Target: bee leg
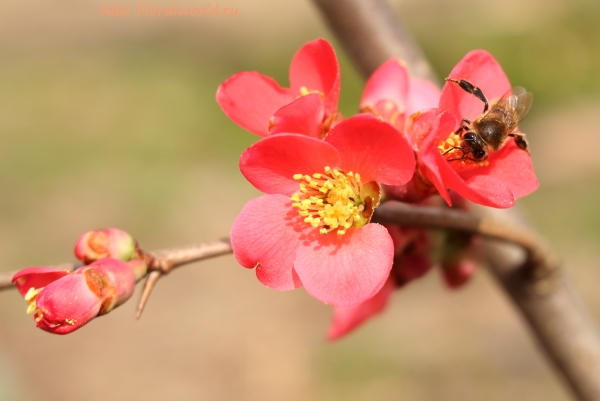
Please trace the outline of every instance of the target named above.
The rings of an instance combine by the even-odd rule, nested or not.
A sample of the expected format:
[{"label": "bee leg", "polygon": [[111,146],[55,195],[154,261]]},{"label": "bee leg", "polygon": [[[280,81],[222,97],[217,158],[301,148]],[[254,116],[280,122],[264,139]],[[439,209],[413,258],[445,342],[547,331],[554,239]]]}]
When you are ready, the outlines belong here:
[{"label": "bee leg", "polygon": [[461,157],[447,160],[447,162],[457,161],[461,161],[464,160],[464,155],[462,156]]},{"label": "bee leg", "polygon": [[489,105],[487,99],[481,90],[481,89],[475,86],[468,81],[462,79],[458,80],[449,78],[446,78],[446,81],[452,82],[458,84],[460,88],[471,94],[472,94],[484,103],[484,108],[483,113],[487,112]]},{"label": "bee leg", "polygon": [[[464,152],[462,147],[460,146],[456,146],[448,149],[441,155],[445,155],[450,152],[454,150],[460,150],[463,155],[464,155]],[[455,160],[459,160],[457,159],[452,159]],[[461,154],[461,158],[463,157]]]},{"label": "bee leg", "polygon": [[525,134],[521,133],[513,133],[508,135],[515,138],[515,142],[519,148],[528,152],[529,152],[528,147],[528,142],[526,139]]}]

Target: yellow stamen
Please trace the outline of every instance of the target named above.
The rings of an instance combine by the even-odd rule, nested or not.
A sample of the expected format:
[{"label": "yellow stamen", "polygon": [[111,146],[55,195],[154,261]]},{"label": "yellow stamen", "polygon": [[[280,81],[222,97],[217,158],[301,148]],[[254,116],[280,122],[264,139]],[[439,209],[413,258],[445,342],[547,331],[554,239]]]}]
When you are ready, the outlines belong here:
[{"label": "yellow stamen", "polygon": [[33,287],[31,287],[26,294],[25,293],[24,299],[29,302],[30,301],[33,299],[42,291],[43,287],[38,289],[36,289]]},{"label": "yellow stamen", "polygon": [[447,139],[441,142],[438,146],[440,153],[448,160],[459,162],[463,165],[476,166],[486,166],[490,163],[486,160],[479,162],[475,161],[468,157],[464,157],[465,153],[461,148],[463,142],[462,138],[458,135],[452,131]]},{"label": "yellow stamen", "polygon": [[299,191],[291,196],[292,206],[297,209],[300,216],[305,217],[303,221],[318,229],[321,234],[326,234],[336,230],[338,235],[344,235],[349,228],[353,226],[359,227],[367,223],[371,216],[372,210],[365,214],[365,204],[373,204],[373,196],[373,192],[365,193],[360,175],[352,172],[345,173],[328,166],[324,168],[325,173],[317,173],[311,175],[294,174],[294,179],[299,181]]},{"label": "yellow stamen", "polygon": [[24,297],[25,301],[27,301],[29,305],[28,304],[27,310],[27,314],[30,314],[38,311],[36,303],[36,299],[38,295],[43,289],[44,287],[36,289],[37,288],[31,287],[27,292]]}]

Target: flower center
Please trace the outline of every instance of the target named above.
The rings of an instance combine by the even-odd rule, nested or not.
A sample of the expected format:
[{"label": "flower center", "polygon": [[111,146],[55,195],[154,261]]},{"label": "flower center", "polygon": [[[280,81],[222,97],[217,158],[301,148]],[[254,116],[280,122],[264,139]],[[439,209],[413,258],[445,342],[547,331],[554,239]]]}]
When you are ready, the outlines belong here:
[{"label": "flower center", "polygon": [[[360,111],[364,113],[369,113],[381,118],[392,125],[396,125],[400,118],[404,118],[405,110],[391,100],[384,99],[379,101],[374,105],[366,105],[361,107]],[[403,122],[402,120],[399,121]]]},{"label": "flower center", "polygon": [[369,222],[375,208],[379,203],[379,185],[374,182],[363,184],[360,175],[352,172],[345,173],[336,169],[325,167],[325,173],[316,173],[311,176],[299,174],[294,175],[294,179],[300,181],[300,190],[291,197],[293,207],[299,209],[298,213],[305,218],[305,222],[316,228],[320,227],[319,232],[324,235],[336,230],[338,235],[344,235],[350,227],[361,227]]},{"label": "flower center", "polygon": [[441,142],[438,146],[439,151],[443,155],[446,160],[451,161],[460,161],[461,165],[478,166],[486,166],[490,163],[486,160],[479,162],[472,159],[468,157],[465,157],[468,153],[463,149],[465,145],[463,144],[463,140],[460,135],[455,134],[457,133],[451,132],[447,139]]}]

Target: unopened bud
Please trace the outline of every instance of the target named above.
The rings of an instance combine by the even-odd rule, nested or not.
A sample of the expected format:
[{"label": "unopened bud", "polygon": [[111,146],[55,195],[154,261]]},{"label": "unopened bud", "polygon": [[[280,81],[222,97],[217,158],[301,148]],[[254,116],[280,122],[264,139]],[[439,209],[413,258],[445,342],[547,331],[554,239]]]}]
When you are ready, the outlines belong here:
[{"label": "unopened bud", "polygon": [[115,258],[124,261],[128,261],[132,259],[136,256],[136,242],[132,236],[126,232],[113,228],[98,230],[88,232],[82,235],[78,240],[75,247],[75,256],[86,264],[103,258]]},{"label": "unopened bud", "polygon": [[58,334],[67,334],[81,327],[97,316],[107,313],[129,299],[135,290],[135,275],[128,263],[112,258],[103,258],[73,272],[67,270],[50,267],[32,267],[19,272],[12,278],[19,291],[29,304],[28,313],[33,313],[36,326],[46,331]]},{"label": "unopened bud", "polygon": [[476,268],[476,264],[471,260],[467,259],[464,259],[459,261],[452,264],[442,264],[442,271],[443,277],[445,282],[449,288],[456,289],[461,287],[469,281],[475,272]]}]

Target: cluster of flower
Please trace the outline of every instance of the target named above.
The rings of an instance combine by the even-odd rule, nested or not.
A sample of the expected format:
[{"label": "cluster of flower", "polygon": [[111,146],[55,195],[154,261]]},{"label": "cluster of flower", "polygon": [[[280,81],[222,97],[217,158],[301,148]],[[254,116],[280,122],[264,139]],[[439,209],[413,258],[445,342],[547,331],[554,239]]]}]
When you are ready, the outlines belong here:
[{"label": "cluster of flower", "polygon": [[475,268],[467,253],[473,246],[473,238],[457,233],[449,233],[440,240],[424,230],[379,225],[370,222],[374,211],[382,201],[392,199],[413,203],[433,202],[437,193],[450,205],[466,205],[465,199],[478,204],[499,208],[512,207],[515,200],[534,191],[538,185],[528,151],[518,142],[507,137],[527,111],[532,99],[508,125],[510,130],[485,157],[470,152],[462,133],[464,129],[473,142],[482,145],[466,125],[482,116],[485,98],[502,99],[512,88],[498,62],[486,51],[473,51],[457,64],[441,92],[432,82],[410,76],[402,60],[392,59],[383,64],[368,80],[360,101],[360,114],[344,119],[337,109],[340,90],[340,70],[333,47],[326,40],[315,40],[304,45],[295,55],[290,66],[290,88],[282,88],[272,79],[255,72],[241,72],[229,78],[217,91],[217,100],[225,114],[240,126],[262,138],[242,154],[240,164],[241,173],[265,195],[248,202],[232,225],[231,240],[236,260],[246,268],[256,268],[257,277],[264,285],[277,290],[290,290],[302,286],[314,297],[336,308],[329,334],[331,339],[340,337],[383,308],[393,289],[421,276],[431,268],[434,247],[447,284],[455,288],[467,281]]},{"label": "cluster of flower", "polygon": [[[344,119],[337,109],[340,90],[340,70],[333,47],[323,39],[305,44],[294,57],[290,69],[291,88],[281,88],[273,79],[254,72],[241,72],[228,79],[218,89],[217,100],[225,113],[236,123],[262,138],[241,155],[240,170],[250,183],[266,194],[248,202],[235,220],[231,233],[231,243],[236,260],[246,268],[254,268],[261,283],[276,290],[290,290],[303,286],[310,295],[336,308],[328,337],[339,338],[384,308],[393,290],[425,274],[437,262],[449,287],[460,287],[475,271],[471,253],[477,239],[460,232],[433,233],[426,230],[371,223],[375,209],[389,199],[421,204],[434,203],[441,198],[450,206],[467,207],[467,201],[499,208],[512,207],[515,199],[533,192],[538,186],[524,138],[515,128],[531,105],[530,93],[520,105],[511,93],[508,79],[495,59],[485,51],[472,51],[451,71],[450,80],[441,91],[431,82],[410,76],[405,65],[397,59],[388,60],[368,79],[360,103],[360,114]],[[136,281],[146,274],[145,255],[130,235],[114,228],[86,233],[78,241],[74,253],[86,265],[74,271],[51,267],[32,267],[18,272],[13,278],[39,328],[58,334],[69,333],[126,301],[133,293]],[[482,118],[493,112],[499,116],[489,124],[490,153],[468,124],[482,125]],[[489,106],[484,93],[496,101],[486,115],[481,112]],[[491,135],[504,123],[504,135]]]},{"label": "cluster of flower", "polygon": [[94,318],[107,313],[129,299],[134,291],[136,281],[146,274],[146,266],[143,256],[139,254],[136,241],[126,232],[112,228],[84,233],[75,244],[75,256],[86,265],[73,271],[56,267],[32,267],[19,271],[13,278],[18,290],[29,304],[27,312],[33,314],[37,327],[56,334],[67,334],[76,330]]}]

